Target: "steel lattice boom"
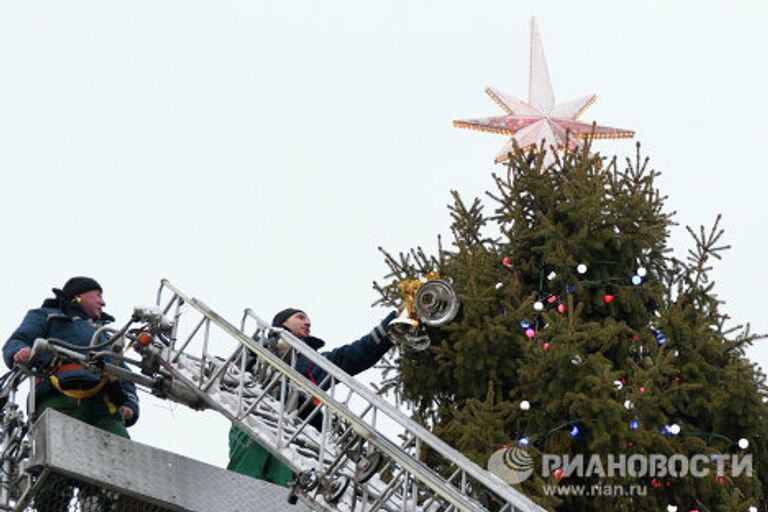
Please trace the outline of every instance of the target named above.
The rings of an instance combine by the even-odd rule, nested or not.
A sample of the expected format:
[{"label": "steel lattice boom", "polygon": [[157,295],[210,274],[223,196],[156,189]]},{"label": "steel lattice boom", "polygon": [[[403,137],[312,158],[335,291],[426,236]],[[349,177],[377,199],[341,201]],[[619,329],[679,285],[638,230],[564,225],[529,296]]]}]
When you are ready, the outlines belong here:
[{"label": "steel lattice boom", "polygon": [[[131,381],[157,395],[198,409],[207,408],[216,410],[295,471],[297,477],[291,493],[317,511],[455,511],[544,512],[541,507],[490,473],[485,471],[283,329],[274,329],[247,309],[238,329],[198,299],[188,296],[163,279],[154,308],[137,308],[130,324],[112,334],[113,346],[87,352],[73,351],[50,340],[37,340],[32,352],[46,350],[106,374]],[[323,382],[313,383],[294,369],[300,354],[328,373]],[[121,354],[117,358],[139,370],[134,373],[104,361],[124,345],[126,338],[141,356],[140,360]],[[437,454],[450,465],[450,474],[440,475],[419,459],[426,449]],[[14,473],[10,463],[6,474]]]}]

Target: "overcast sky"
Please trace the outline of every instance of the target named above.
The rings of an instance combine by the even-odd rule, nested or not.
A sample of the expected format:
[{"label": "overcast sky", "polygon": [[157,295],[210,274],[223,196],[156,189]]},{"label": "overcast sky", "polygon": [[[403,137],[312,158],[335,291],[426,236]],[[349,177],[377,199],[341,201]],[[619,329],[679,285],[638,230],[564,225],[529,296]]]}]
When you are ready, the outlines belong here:
[{"label": "overcast sky", "polygon": [[[30,309],[73,274],[91,275],[103,284],[109,311],[124,322],[134,305],[151,303],[162,276],[234,321],[249,306],[267,319],[284,306],[304,307],[312,316],[314,333],[336,346],[365,334],[387,311],[368,307],[377,298],[370,285],[387,271],[376,246],[398,251],[420,244],[434,250],[436,233],[447,232],[449,189],[476,196],[491,186],[492,158],[506,140],[501,136],[455,129],[450,121],[502,113],[482,91],[487,84],[526,100],[529,17],[537,17],[558,102],[596,92],[599,100],[581,119],[635,131],[654,167],[664,173],[658,182],[680,224],[672,240],[678,255],[691,246],[682,225],[709,225],[722,212],[725,241],[734,247],[716,267],[717,290],[734,322],[751,322],[755,331],[768,332],[761,292],[768,286],[764,234],[768,211],[765,198],[768,38],[764,37],[767,3],[746,1],[544,2],[358,1],[49,1],[0,3],[0,285],[0,325],[9,334]],[[226,422],[210,414],[195,413],[143,396],[142,420],[132,431],[133,438],[222,465],[226,463]],[[635,142],[600,141],[596,147],[606,154],[633,155]],[[750,358],[768,369],[768,345],[751,349]]]}]

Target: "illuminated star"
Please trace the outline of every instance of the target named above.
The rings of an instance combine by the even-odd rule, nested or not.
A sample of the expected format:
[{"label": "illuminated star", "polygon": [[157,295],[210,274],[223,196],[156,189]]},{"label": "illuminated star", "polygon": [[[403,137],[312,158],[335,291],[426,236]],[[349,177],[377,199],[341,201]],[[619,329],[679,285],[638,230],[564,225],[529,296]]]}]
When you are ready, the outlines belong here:
[{"label": "illuminated star", "polygon": [[596,100],[596,95],[591,95],[556,105],[539,31],[535,19],[531,18],[530,49],[529,88],[528,102],[519,100],[491,87],[487,87],[485,91],[506,113],[506,115],[476,119],[458,120],[452,123],[457,127],[508,135],[512,136],[495,158],[496,163],[504,162],[513,151],[515,143],[521,148],[536,147],[543,141],[546,150],[545,165],[554,162],[553,150],[560,151],[566,148],[572,150],[581,146],[584,139],[593,134],[594,138],[632,138],[635,132],[622,129],[599,126],[577,120]]}]

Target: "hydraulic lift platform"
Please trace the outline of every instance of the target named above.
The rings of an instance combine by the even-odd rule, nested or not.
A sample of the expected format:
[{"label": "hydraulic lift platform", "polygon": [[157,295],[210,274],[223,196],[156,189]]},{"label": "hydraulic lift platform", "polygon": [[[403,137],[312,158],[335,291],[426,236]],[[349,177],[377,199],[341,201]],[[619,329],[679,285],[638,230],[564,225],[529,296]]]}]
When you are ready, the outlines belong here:
[{"label": "hydraulic lift platform", "polygon": [[248,477],[183,456],[120,437],[78,421],[48,408],[35,424],[27,472],[30,476],[26,487],[13,509],[19,511],[57,512],[61,511],[102,512],[161,512],[170,511],[225,512],[282,511],[309,512],[309,508],[300,502],[293,506],[287,502],[289,489]]}]

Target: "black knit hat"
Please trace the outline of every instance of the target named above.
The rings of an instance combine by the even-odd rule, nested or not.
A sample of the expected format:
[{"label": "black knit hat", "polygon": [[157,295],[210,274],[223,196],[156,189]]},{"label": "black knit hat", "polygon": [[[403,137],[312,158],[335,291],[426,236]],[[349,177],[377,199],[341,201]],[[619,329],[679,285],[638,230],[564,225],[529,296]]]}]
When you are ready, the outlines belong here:
[{"label": "black knit hat", "polygon": [[62,291],[66,297],[70,299],[87,292],[95,290],[102,292],[102,288],[97,281],[91,278],[82,276],[77,276],[71,278],[67,281],[62,289]]},{"label": "black knit hat", "polygon": [[304,311],[299,309],[293,308],[286,308],[275,315],[272,322],[272,327],[282,327],[284,322],[293,315],[297,313],[304,313]]}]

